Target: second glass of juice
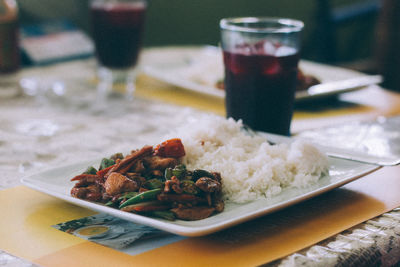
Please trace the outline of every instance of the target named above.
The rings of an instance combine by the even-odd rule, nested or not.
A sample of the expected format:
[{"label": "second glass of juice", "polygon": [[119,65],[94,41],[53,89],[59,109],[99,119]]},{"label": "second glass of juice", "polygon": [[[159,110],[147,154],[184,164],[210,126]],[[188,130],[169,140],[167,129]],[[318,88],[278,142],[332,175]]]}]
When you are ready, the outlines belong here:
[{"label": "second glass of juice", "polygon": [[300,46],[300,35],[304,25],[301,21],[281,18],[264,18],[249,17],[245,18],[231,18],[221,20],[220,24],[221,32],[221,41],[225,70],[226,109],[227,117],[231,117],[237,120],[242,119],[243,123],[256,130],[285,135],[290,135],[290,127],[293,110]]},{"label": "second glass of juice", "polygon": [[[98,86],[98,101],[103,101],[110,95],[119,95],[117,92],[123,93],[128,99],[132,98],[135,87],[136,71],[136,67],[141,46],[147,4],[146,0],[91,0],[90,5],[92,32],[96,50],[96,57],[99,65],[98,72],[99,83]],[[119,88],[116,91],[115,87]]]}]

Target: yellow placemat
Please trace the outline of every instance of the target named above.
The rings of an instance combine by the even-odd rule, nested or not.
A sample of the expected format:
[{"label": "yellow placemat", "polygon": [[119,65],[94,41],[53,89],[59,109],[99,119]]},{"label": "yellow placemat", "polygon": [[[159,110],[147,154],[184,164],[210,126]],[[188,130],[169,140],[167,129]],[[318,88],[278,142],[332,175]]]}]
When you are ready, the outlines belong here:
[{"label": "yellow placemat", "polygon": [[169,85],[165,83],[143,75],[139,77],[138,81],[138,85],[135,94],[140,97],[143,97],[149,99],[154,99],[165,102],[177,105],[183,106],[187,106],[198,109],[203,111],[212,112],[224,117],[225,113],[224,99],[203,94],[181,88]]},{"label": "yellow placemat", "polygon": [[[396,188],[400,188],[400,167],[382,169],[366,177],[334,191],[293,207],[210,236],[199,238],[191,238],[134,256],[129,255],[78,238],[54,229],[51,225],[91,215],[92,211],[77,207],[22,186],[6,190],[0,192],[0,211],[3,216],[0,222],[0,248],[10,253],[44,266],[133,266],[191,266],[218,265],[245,266],[262,264],[292,253],[392,209],[400,205],[400,197]],[[223,100],[191,92],[154,81],[147,80],[142,85],[140,80],[136,94],[140,97],[155,99],[183,106],[189,106],[222,115],[225,113]],[[325,111],[329,115],[342,115],[348,112],[364,112],[368,105],[337,111]],[[296,112],[295,119],[309,118],[321,116],[306,112]]]},{"label": "yellow placemat", "polygon": [[251,266],[266,263],[284,256],[316,243],[357,224],[386,212],[400,205],[400,196],[397,191],[400,186],[400,166],[383,168],[343,187],[294,206],[206,237],[190,238],[134,256],[130,256],[121,252],[92,243],[52,228],[51,225],[86,216],[93,215],[92,211],[81,208],[22,186],[0,191],[0,212],[2,216],[0,223],[0,249],[43,266],[171,266],[203,266],[208,265]]}]

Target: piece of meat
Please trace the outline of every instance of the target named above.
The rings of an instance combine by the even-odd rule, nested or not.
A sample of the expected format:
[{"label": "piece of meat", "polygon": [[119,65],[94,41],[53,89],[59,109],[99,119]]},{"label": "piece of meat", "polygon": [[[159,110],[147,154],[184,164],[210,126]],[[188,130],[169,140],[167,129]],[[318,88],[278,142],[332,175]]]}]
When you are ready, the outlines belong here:
[{"label": "piece of meat", "polygon": [[211,193],[212,192],[217,192],[221,190],[221,183],[215,180],[208,177],[201,177],[196,181],[195,185],[202,190],[202,191]]},{"label": "piece of meat", "polygon": [[141,173],[145,171],[145,166],[144,168],[143,161],[141,160],[139,160],[133,164],[133,165],[130,169],[131,172],[137,173]]},{"label": "piece of meat", "polygon": [[128,192],[135,191],[139,188],[138,184],[134,181],[129,179],[125,176],[119,173],[114,172],[110,174],[105,182],[104,187],[106,191],[107,194],[112,196],[118,194],[125,192]]},{"label": "piece of meat", "polygon": [[85,199],[86,195],[88,191],[87,188],[83,187],[73,187],[71,190],[71,195],[76,198],[83,199]]},{"label": "piece of meat", "polygon": [[164,192],[171,192],[172,189],[175,193],[180,194],[183,192],[182,188],[180,186],[180,182],[178,178],[176,176],[172,176],[171,179],[166,181],[165,184],[164,188]]},{"label": "piece of meat", "polygon": [[71,189],[71,194],[72,196],[77,198],[84,199],[92,201],[97,201],[101,200],[103,195],[102,193],[102,189],[101,185],[97,184],[92,184],[85,187],[75,187]]},{"label": "piece of meat", "polygon": [[111,168],[105,176],[107,178],[110,174],[114,172],[118,172],[123,174],[129,171],[130,168],[136,164],[140,159],[150,155],[153,153],[153,147],[151,146],[146,146],[141,149],[133,152]]},{"label": "piece of meat", "polygon": [[171,209],[171,211],[175,214],[177,218],[184,220],[190,220],[188,221],[204,219],[212,215],[212,214],[215,210],[215,208],[211,207],[198,206],[196,207],[192,207],[188,208],[184,207],[180,207]]},{"label": "piece of meat", "polygon": [[89,192],[88,194],[87,192],[85,199],[91,201],[95,201],[93,202],[100,201],[102,198],[102,194],[97,192]]},{"label": "piece of meat", "polygon": [[138,187],[140,187],[146,182],[146,178],[142,177],[140,174],[136,173],[126,173],[125,176],[129,179],[135,181],[137,183]]},{"label": "piece of meat", "polygon": [[175,167],[178,163],[178,160],[174,158],[166,158],[157,156],[154,156],[150,157],[146,157],[144,160],[144,164],[146,165],[147,169],[154,170],[158,170],[163,171],[167,168],[171,167],[171,168]]},{"label": "piece of meat", "polygon": [[214,205],[216,212],[222,212],[224,209],[224,202],[221,200],[217,201],[214,203]]},{"label": "piece of meat", "polygon": [[211,173],[214,177],[215,180],[221,183],[222,180],[221,175],[219,172],[211,172]]}]

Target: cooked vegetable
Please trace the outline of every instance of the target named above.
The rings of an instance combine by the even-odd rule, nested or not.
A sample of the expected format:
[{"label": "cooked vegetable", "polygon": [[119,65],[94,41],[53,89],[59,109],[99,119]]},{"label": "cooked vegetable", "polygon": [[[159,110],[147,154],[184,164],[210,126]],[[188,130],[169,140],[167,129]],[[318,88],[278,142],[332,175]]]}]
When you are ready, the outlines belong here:
[{"label": "cooked vegetable", "polygon": [[97,170],[92,166],[89,166],[85,172],[83,173],[86,174],[93,174],[93,175],[97,174]]},{"label": "cooked vegetable", "polygon": [[181,186],[184,193],[191,194],[195,195],[199,193],[199,191],[194,182],[190,180],[185,180],[181,182]]},{"label": "cooked vegetable", "polygon": [[170,211],[154,211],[147,213],[151,216],[152,216],[168,220],[172,221],[175,220],[175,214]]},{"label": "cooked vegetable", "polygon": [[108,173],[109,170],[114,166],[116,165],[112,165],[108,167],[98,171],[96,174],[101,177],[104,177],[105,174]]},{"label": "cooked vegetable", "polygon": [[135,204],[129,205],[122,208],[121,209],[121,210],[129,212],[141,212],[160,211],[170,208],[170,205],[157,201],[148,201],[150,202],[146,202]]},{"label": "cooked vegetable", "polygon": [[179,158],[184,156],[185,152],[184,147],[180,139],[176,138],[172,139],[170,139],[156,146],[155,151],[155,155],[163,157],[168,157]]},{"label": "cooked vegetable", "polygon": [[127,200],[119,206],[120,209],[129,205],[130,205],[142,202],[149,200],[155,200],[157,195],[160,193],[161,193],[162,189],[160,188],[156,188],[158,189],[149,190],[141,193],[135,196],[134,196]]},{"label": "cooked vegetable", "polygon": [[113,159],[103,158],[100,164],[99,170],[102,170],[107,168],[115,164],[115,161]]},{"label": "cooked vegetable", "polygon": [[71,195],[78,198],[103,203],[107,206],[120,209],[123,211],[158,217],[168,220],[180,219],[189,220],[201,219],[223,210],[224,206],[221,196],[221,178],[219,173],[211,173],[205,170],[197,170],[193,171],[187,170],[185,165],[180,163],[180,158],[185,155],[184,147],[179,139],[170,139],[153,148],[152,146],[145,146],[141,149],[135,150],[125,157],[120,153],[115,154],[109,158],[103,158],[98,171],[91,166],[83,173],[72,178],[71,181],[77,181],[71,191]]},{"label": "cooked vegetable", "polygon": [[88,174],[84,173],[79,175],[78,175],[71,179],[71,181],[84,180],[91,180],[87,182],[93,182],[98,179],[98,176],[94,174]]},{"label": "cooked vegetable", "polygon": [[170,180],[173,175],[172,172],[172,168],[167,168],[166,167],[164,176],[166,180]]},{"label": "cooked vegetable", "polygon": [[181,180],[182,179],[186,176],[186,166],[182,164],[179,165],[172,169],[172,176],[176,176],[177,178]]},{"label": "cooked vegetable", "polygon": [[138,195],[139,193],[135,191],[136,192],[126,192],[119,197],[118,200],[119,201],[121,201],[126,200]]},{"label": "cooked vegetable", "polygon": [[162,188],[164,184],[158,179],[153,179],[149,180],[144,183],[144,187],[148,188],[149,189],[153,189]]}]

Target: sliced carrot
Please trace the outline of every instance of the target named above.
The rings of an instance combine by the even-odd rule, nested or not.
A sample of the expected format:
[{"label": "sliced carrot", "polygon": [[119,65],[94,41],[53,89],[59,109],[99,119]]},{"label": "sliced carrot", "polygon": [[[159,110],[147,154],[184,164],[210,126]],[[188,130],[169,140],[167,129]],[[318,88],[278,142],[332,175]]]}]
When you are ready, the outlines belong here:
[{"label": "sliced carrot", "polygon": [[147,201],[149,202],[145,202],[129,205],[121,208],[122,211],[133,212],[144,212],[157,211],[169,209],[171,206],[167,204],[159,202],[160,201]]},{"label": "sliced carrot", "polygon": [[71,181],[75,181],[80,180],[87,178],[99,179],[97,178],[99,178],[97,174],[96,175],[92,174],[81,174],[79,175],[78,175],[72,178]]},{"label": "sliced carrot", "polygon": [[98,171],[96,174],[97,175],[102,178],[111,168],[115,166],[115,165],[115,164],[108,167]]}]

